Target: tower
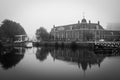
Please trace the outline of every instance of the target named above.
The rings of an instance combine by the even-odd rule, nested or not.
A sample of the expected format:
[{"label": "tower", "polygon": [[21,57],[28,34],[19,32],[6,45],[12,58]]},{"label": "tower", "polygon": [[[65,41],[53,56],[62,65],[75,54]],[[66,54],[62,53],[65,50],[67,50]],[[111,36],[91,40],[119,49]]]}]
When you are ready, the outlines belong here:
[{"label": "tower", "polygon": [[83,13],[83,20],[82,18],[81,23],[87,23],[87,22],[85,18],[84,11]]}]

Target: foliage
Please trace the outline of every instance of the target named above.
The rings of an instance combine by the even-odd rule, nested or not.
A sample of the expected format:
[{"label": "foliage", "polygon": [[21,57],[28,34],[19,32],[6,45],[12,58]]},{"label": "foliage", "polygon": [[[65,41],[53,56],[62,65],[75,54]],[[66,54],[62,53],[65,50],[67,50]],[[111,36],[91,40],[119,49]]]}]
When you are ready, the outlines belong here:
[{"label": "foliage", "polygon": [[7,39],[5,38],[10,39],[14,39],[15,35],[25,35],[26,33],[22,26],[20,24],[10,20],[7,19],[3,21],[1,26],[0,29],[0,38],[3,39]]},{"label": "foliage", "polygon": [[44,41],[49,40],[49,36],[50,36],[46,29],[42,27],[40,27],[40,28],[36,30],[36,36],[37,40],[39,40]]},{"label": "foliage", "polygon": [[40,49],[38,47],[36,54],[36,58],[40,60],[40,61],[44,61],[46,59],[49,52],[49,49],[45,47],[44,47]]}]

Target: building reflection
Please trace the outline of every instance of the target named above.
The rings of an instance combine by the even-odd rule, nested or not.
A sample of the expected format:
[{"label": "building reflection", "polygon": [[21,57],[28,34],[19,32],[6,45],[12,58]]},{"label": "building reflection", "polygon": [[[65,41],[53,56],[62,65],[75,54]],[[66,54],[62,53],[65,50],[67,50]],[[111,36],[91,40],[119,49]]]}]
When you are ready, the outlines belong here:
[{"label": "building reflection", "polygon": [[84,48],[82,49],[78,49],[74,50],[66,48],[63,49],[59,48],[60,49],[55,49],[51,50],[51,54],[54,59],[57,59],[69,62],[76,63],[80,69],[81,66],[82,70],[84,70],[85,71],[89,65],[90,69],[91,68],[93,64],[94,65],[98,65],[100,67],[101,62],[102,62],[105,57],[104,56],[100,56],[95,54],[94,51]]},{"label": "building reflection", "polygon": [[47,59],[48,54],[50,53],[53,58],[54,62],[57,58],[57,60],[61,60],[72,64],[79,65],[77,66],[83,70],[83,71],[87,70],[88,66],[90,68],[93,66],[98,65],[96,66],[100,67],[100,65],[106,57],[115,56],[116,56],[120,55],[120,50],[118,49],[109,49],[105,50],[99,49],[95,50],[91,50],[87,48],[80,48],[76,49],[66,48],[52,48],[54,47],[50,48],[43,47],[41,48],[37,48],[36,57],[38,59],[41,61],[45,61],[43,60]]},{"label": "building reflection", "polygon": [[22,60],[24,56],[25,50],[24,48],[15,48],[11,47],[13,48],[5,48],[1,50],[0,51],[0,64],[2,68],[6,70],[15,66]]},{"label": "building reflection", "polygon": [[94,50],[95,54],[105,56],[109,57],[112,56],[120,56],[120,48],[116,48],[106,49],[98,48],[100,49],[96,49]]}]

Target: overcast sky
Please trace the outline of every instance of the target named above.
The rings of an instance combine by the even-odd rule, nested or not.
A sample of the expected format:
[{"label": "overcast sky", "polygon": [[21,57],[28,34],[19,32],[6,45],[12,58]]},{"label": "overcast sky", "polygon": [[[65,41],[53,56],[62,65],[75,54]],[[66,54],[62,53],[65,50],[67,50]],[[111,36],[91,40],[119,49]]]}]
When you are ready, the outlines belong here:
[{"label": "overcast sky", "polygon": [[104,27],[106,27],[108,23],[120,23],[120,0],[0,0],[0,22],[4,20],[4,19],[8,19],[13,20],[21,24],[24,28],[28,34],[32,36],[35,32],[37,28],[38,29],[41,26],[45,27],[49,32],[53,26],[54,25],[64,25],[68,24],[77,23],[77,21],[82,19],[83,17],[83,11],[85,14],[85,18],[88,20],[86,21],[91,20],[91,22],[96,22],[99,20],[101,25]]}]

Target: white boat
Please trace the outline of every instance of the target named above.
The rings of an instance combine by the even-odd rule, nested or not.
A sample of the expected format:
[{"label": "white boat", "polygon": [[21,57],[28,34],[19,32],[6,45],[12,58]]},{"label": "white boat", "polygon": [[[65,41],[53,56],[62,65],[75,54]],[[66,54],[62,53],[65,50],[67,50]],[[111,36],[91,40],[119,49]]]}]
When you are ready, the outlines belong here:
[{"label": "white boat", "polygon": [[33,47],[32,42],[28,42],[30,43],[26,43],[26,47],[29,48]]}]

